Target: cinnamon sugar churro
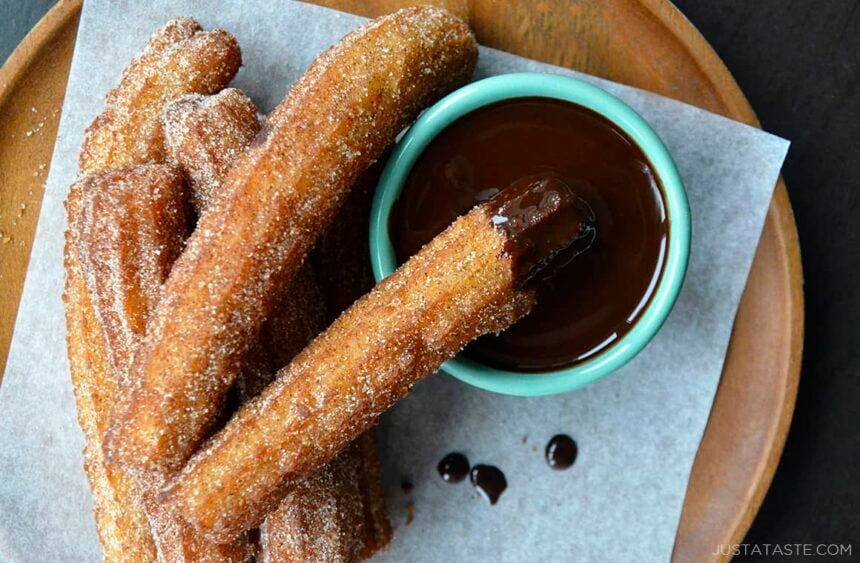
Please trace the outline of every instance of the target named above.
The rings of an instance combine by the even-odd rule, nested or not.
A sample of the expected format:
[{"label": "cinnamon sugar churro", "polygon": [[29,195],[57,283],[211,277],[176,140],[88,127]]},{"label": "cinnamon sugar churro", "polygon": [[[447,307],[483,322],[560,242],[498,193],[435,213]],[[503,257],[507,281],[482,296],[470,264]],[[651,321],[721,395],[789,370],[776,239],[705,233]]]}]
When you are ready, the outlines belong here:
[{"label": "cinnamon sugar churro", "polygon": [[[262,524],[257,558],[263,561],[352,561],[369,557],[389,542],[391,533],[381,488],[375,441],[370,430],[330,463],[312,475],[275,509]],[[171,159],[182,167],[197,193],[198,211],[202,211],[221,192],[224,173],[238,154],[250,144],[252,132],[259,128],[256,109],[252,102],[238,90],[230,89],[211,97],[189,96],[168,105],[165,111],[165,135]],[[242,362],[242,368],[237,383],[241,399],[246,401],[260,393],[274,378],[278,369],[285,365],[325,328],[325,304],[309,265],[304,265],[298,273]],[[369,213],[369,209],[357,208],[349,214]]]},{"label": "cinnamon sugar churro", "polygon": [[177,165],[186,173],[192,192],[192,200],[198,215],[206,207],[223,180],[229,168],[237,158],[250,144],[261,128],[256,106],[241,90],[228,88],[210,97],[196,94],[183,97],[167,105],[164,112],[165,144],[169,161]]},{"label": "cinnamon sugar churro", "polygon": [[87,130],[79,159],[79,171],[84,173],[135,164],[163,161],[165,153],[161,120],[164,104],[187,93],[211,94],[224,88],[236,74],[241,63],[241,53],[235,39],[223,30],[202,31],[198,23],[188,18],[179,18],[168,23],[151,38],[145,48],[126,69],[118,85],[106,97],[105,110],[95,119]]},{"label": "cinnamon sugar churro", "polygon": [[[163,153],[160,115],[166,102],[185,93],[216,91],[228,83],[238,68],[241,56],[234,39],[223,31],[202,32],[199,25],[189,18],[172,21],[152,36],[143,52],[130,63],[117,86],[106,96],[106,109],[94,121],[87,132],[79,163],[82,180],[72,188],[67,204],[69,227],[66,233],[65,258],[66,277],[64,295],[71,377],[74,385],[79,420],[86,439],[85,468],[94,493],[94,507],[99,535],[108,561],[154,561],[159,555],[138,479],[107,459],[104,449],[107,420],[121,390],[122,376],[129,371],[126,362],[135,338],[142,336],[143,310],[149,307],[164,273],[169,254],[175,255],[176,241],[186,233],[184,224],[176,234],[171,230],[179,225],[182,206],[166,208],[174,193],[169,186],[165,195],[146,188],[124,190],[104,198],[118,198],[119,207],[85,202],[84,184],[93,184],[92,191],[111,190],[115,183],[135,183],[150,173],[112,172],[116,168],[159,160]],[[96,267],[90,259],[116,258],[125,270],[112,277],[118,293],[111,295],[106,280],[93,272],[86,277],[78,248],[84,249],[86,268]],[[117,233],[96,235],[97,228],[84,232],[83,221],[91,225],[114,220]],[[139,250],[154,260],[133,264],[128,252],[139,244],[152,245]],[[89,204],[101,208],[97,215],[85,216]],[[92,297],[84,279],[91,279]],[[102,172],[116,177],[97,179]],[[166,220],[165,224],[156,226],[151,221]],[[196,535],[186,525],[187,534]]]},{"label": "cinnamon sugar churro", "polygon": [[[164,112],[164,127],[168,158],[184,172],[192,189],[195,210],[201,214],[221,190],[227,171],[241,153],[248,148],[261,126],[256,107],[250,99],[238,89],[228,88],[212,96],[192,95],[181,98],[167,105]],[[313,273],[309,266],[303,266],[261,330],[260,334],[243,359],[241,374],[237,381],[240,393],[245,400],[258,394],[274,377],[275,372],[286,364],[324,328],[325,307]]]},{"label": "cinnamon sugar churro", "polygon": [[381,174],[381,162],[377,162],[358,179],[330,227],[320,239],[311,257],[319,285],[325,299],[328,310],[328,320],[332,321],[360,297],[372,289],[374,281],[370,259],[370,252],[368,236],[373,196]]},{"label": "cinnamon sugar churro", "polygon": [[[128,390],[127,374],[133,354],[144,334],[146,323],[175,258],[179,253],[188,231],[185,210],[187,206],[186,191],[179,171],[167,165],[143,164],[84,176],[73,187],[73,193],[80,194],[80,213],[70,221],[70,231],[77,233],[76,246],[88,292],[95,304],[94,308],[101,320],[101,330],[112,365],[104,374],[110,374],[112,401]],[[130,493],[134,495],[135,507],[143,509],[158,559],[164,561],[245,561],[250,555],[250,547],[245,539],[232,540],[223,545],[208,541],[170,512],[158,500],[157,495],[167,476],[154,474],[127,476]],[[121,468],[113,466],[108,470],[119,475]]]},{"label": "cinnamon sugar churro", "polygon": [[298,356],[259,397],[240,410],[220,433],[190,460],[166,494],[187,520],[212,538],[228,538],[259,523],[267,512],[295,488],[297,483],[333,457],[422,379],[480,335],[505,329],[528,312],[534,303],[534,292],[525,284],[554,256],[591,233],[589,208],[562,181],[550,178],[516,184],[458,220],[358,302]]},{"label": "cinnamon sugar churro", "polygon": [[[65,235],[64,263],[66,272],[63,298],[65,307],[69,368],[75,395],[78,421],[85,437],[84,468],[92,490],[97,532],[107,561],[147,562],[155,560],[156,553],[146,512],[137,493],[137,485],[133,478],[120,468],[107,462],[104,455],[103,442],[109,412],[118,391],[118,378],[114,377],[108,357],[103,331],[88,294],[77,251],[77,231],[69,228]],[[74,225],[80,221],[82,203],[81,191],[73,189],[66,203],[69,224]]]},{"label": "cinnamon sugar churro", "polygon": [[361,27],[318,58],[269,119],[256,144],[232,168],[225,182],[225,197],[217,197],[203,215],[170,276],[132,371],[140,383],[114,418],[107,438],[110,458],[140,469],[179,469],[211,429],[227,391],[238,373],[238,364],[275,305],[275,300],[292,280],[316,240],[327,227],[357,177],[370,166],[423,106],[468,79],[478,54],[475,40],[465,23],[441,8],[407,8]]},{"label": "cinnamon sugar churro", "polygon": [[184,183],[178,169],[164,165],[138,165],[83,177],[73,189],[81,193],[81,216],[72,227],[77,230],[77,247],[90,296],[104,332],[112,369],[119,378],[119,389],[127,387],[127,375],[133,353],[145,331],[145,324],[160,295],[160,289],[183,245],[188,232],[187,203]]},{"label": "cinnamon sugar churro", "polygon": [[269,514],[260,528],[260,562],[294,561],[299,562],[334,561],[352,562],[366,559],[388,544],[391,534],[379,480],[375,441],[372,432],[366,432],[323,468],[297,484],[286,496],[276,509]]}]

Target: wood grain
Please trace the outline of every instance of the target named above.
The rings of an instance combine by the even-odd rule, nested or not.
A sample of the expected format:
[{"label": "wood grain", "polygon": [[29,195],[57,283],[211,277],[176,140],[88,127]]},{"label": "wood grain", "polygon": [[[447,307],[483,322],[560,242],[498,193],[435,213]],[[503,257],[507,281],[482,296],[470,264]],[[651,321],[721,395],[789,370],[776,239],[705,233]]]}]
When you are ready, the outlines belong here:
[{"label": "wood grain", "polygon": [[[724,371],[706,432],[694,465],[673,554],[673,561],[722,561],[729,558],[713,554],[719,545],[741,541],[767,490],[784,443],[795,400],[803,339],[803,301],[800,257],[794,220],[784,183],[780,180],[767,216],[765,228],[739,310]],[[468,20],[482,43],[546,62],[562,65],[672,97],[753,125],[758,125],[754,112],[721,60],[684,16],[665,0],[511,0],[437,0],[434,4],[445,5]],[[81,0],[62,0],[29,35],[0,72],[0,130],[10,141],[1,148],[0,231],[14,242],[0,242],[0,358],[5,360],[39,206],[44,176],[33,177],[40,163],[49,163],[61,103]],[[399,0],[323,0],[318,3],[367,16],[377,16],[414,2]],[[43,106],[49,108],[39,132],[25,136],[38,122],[27,112]],[[16,217],[19,202],[26,205],[22,217]]]},{"label": "wood grain", "polygon": [[0,71],[0,154],[0,375],[4,369],[42,199],[43,189],[49,170],[80,13],[80,0],[61,1],[44,17],[10,57]]}]

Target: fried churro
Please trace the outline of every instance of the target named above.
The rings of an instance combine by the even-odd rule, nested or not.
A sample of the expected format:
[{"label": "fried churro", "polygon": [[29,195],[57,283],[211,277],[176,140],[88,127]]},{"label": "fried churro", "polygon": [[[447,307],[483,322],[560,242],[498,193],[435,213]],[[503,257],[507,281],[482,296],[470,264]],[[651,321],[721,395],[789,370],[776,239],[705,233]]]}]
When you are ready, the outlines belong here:
[{"label": "fried churro", "polygon": [[370,217],[373,197],[381,172],[383,157],[358,179],[332,224],[319,241],[311,256],[311,260],[317,275],[317,279],[328,309],[328,319],[330,323],[360,297],[372,289],[374,281],[370,259],[369,239]]},{"label": "fried churro", "polygon": [[203,213],[185,251],[176,262],[132,370],[140,383],[114,418],[107,438],[110,458],[140,469],[179,469],[212,428],[227,391],[238,373],[238,366],[282,292],[293,279],[319,235],[326,229],[357,177],[370,166],[423,106],[466,80],[474,68],[477,52],[475,40],[465,23],[440,8],[408,8],[365,25],[317,58],[270,118],[254,145],[231,169],[225,181],[225,197],[217,197]]},{"label": "fried churro", "polygon": [[[64,263],[66,272],[63,298],[65,307],[69,369],[73,385],[77,408],[77,419],[85,437],[84,468],[93,493],[94,512],[97,530],[106,561],[146,562],[155,560],[156,553],[146,513],[139,497],[134,479],[119,467],[107,462],[104,455],[103,442],[109,412],[118,391],[118,382],[111,369],[102,329],[88,294],[77,251],[77,229],[68,229],[65,235]],[[73,189],[66,203],[69,225],[79,224],[82,210],[82,193]]]},{"label": "fried churro", "polygon": [[144,333],[146,322],[160,295],[160,289],[183,245],[188,233],[187,204],[184,184],[178,169],[165,165],[139,165],[85,176],[75,185],[81,194],[81,217],[73,227],[77,232],[77,248],[90,297],[103,329],[112,368],[119,378],[119,389],[127,388],[127,375],[133,353]]},{"label": "fried churro", "polygon": [[229,88],[211,96],[195,95],[186,96],[167,105],[164,112],[165,144],[169,161],[174,163],[186,173],[192,192],[192,200],[198,215],[206,207],[222,182],[229,168],[237,158],[250,144],[261,128],[255,104],[241,90]]},{"label": "fried churro", "polygon": [[[150,305],[156,291],[150,283],[166,274],[164,264],[169,254],[175,254],[176,240],[186,232],[173,233],[171,229],[179,224],[180,207],[167,209],[163,196],[169,199],[171,195],[142,190],[147,196],[135,203],[114,193],[104,200],[120,197],[120,208],[85,202],[84,183],[110,187],[115,183],[95,177],[119,167],[160,160],[163,154],[160,117],[165,103],[178,96],[193,92],[212,92],[226,85],[238,69],[241,57],[234,39],[223,31],[202,32],[199,25],[189,18],[172,21],[152,36],[143,52],[128,65],[118,85],[106,96],[106,107],[88,129],[78,165],[83,179],[73,187],[66,204],[70,229],[66,231],[64,300],[66,309],[70,372],[74,386],[79,420],[85,436],[85,469],[94,493],[94,510],[100,539],[109,561],[154,561],[159,555],[138,479],[110,462],[105,455],[104,441],[109,415],[120,392],[121,377],[129,371],[126,363],[134,339],[142,336],[144,309]],[[93,272],[86,277],[78,249],[83,247],[88,269],[96,266],[89,258],[116,257],[124,270],[109,278],[116,282],[117,293],[110,296],[107,281]],[[102,213],[112,216],[119,234],[95,242],[93,226],[105,219]],[[151,259],[134,265],[128,252],[141,251],[140,259]],[[86,218],[88,205],[102,209]],[[83,221],[89,221],[91,229],[84,237]],[[151,222],[165,219],[168,224],[156,226]],[[90,279],[94,293],[91,297],[86,278]],[[152,246],[138,250],[138,242]],[[119,190],[128,196],[136,190]],[[193,530],[183,525],[193,538]]]},{"label": "fried churro", "polygon": [[[168,104],[164,112],[164,127],[168,158],[184,172],[192,189],[194,206],[198,214],[204,211],[221,189],[227,171],[241,153],[248,148],[261,126],[256,105],[239,89],[229,88],[213,96],[189,95]],[[236,383],[243,401],[258,394],[274,377],[275,372],[286,364],[324,328],[324,303],[315,280],[315,275],[309,266],[303,266],[267,321],[262,327],[259,335],[243,359],[241,374]]]},{"label": "fried churro", "polygon": [[269,514],[260,528],[260,562],[301,562],[334,561],[351,562],[366,559],[388,544],[391,533],[378,476],[378,464],[372,432],[366,432],[324,467],[298,483],[286,496],[276,509]]},{"label": "fried churro", "polygon": [[559,252],[591,233],[589,210],[565,183],[552,178],[511,186],[499,196],[462,217],[344,313],[328,330],[308,346],[259,397],[240,410],[220,433],[191,458],[166,495],[184,517],[209,536],[224,539],[258,524],[267,512],[308,475],[327,462],[422,379],[480,335],[503,330],[528,312],[534,303],[534,290],[524,285]]},{"label": "fried churro", "polygon": [[149,162],[163,162],[165,153],[162,125],[162,112],[166,103],[181,96],[194,93],[211,94],[224,88],[236,74],[241,63],[241,53],[235,39],[223,30],[202,31],[198,23],[188,18],[181,18],[169,22],[151,38],[145,48],[126,69],[118,85],[107,95],[104,110],[87,129],[79,159],[79,171],[84,173]]},{"label": "fried churro", "polygon": [[[309,477],[270,514],[262,525],[257,560],[302,562],[327,561],[354,561],[367,558],[389,543],[391,532],[380,484],[380,472],[373,431],[368,431],[330,463]],[[236,156],[250,144],[249,132],[258,127],[256,109],[251,101],[238,90],[226,90],[212,97],[190,96],[169,104],[165,111],[165,135],[171,159],[183,168],[198,196],[198,210],[202,211],[221,191],[224,173]],[[236,382],[241,400],[247,401],[260,393],[274,378],[278,369],[284,366],[325,328],[325,302],[309,265],[304,265],[298,273],[242,362],[241,372]],[[363,203],[370,197],[369,181],[355,187],[360,199],[350,196],[346,205],[355,204],[355,209],[343,209],[338,217],[357,218],[370,211]],[[366,241],[365,232],[350,232],[359,224],[351,220],[337,226],[337,243],[346,242],[349,236]],[[348,275],[341,287],[349,292],[361,291],[355,283],[362,275]],[[348,270],[368,257],[366,250],[361,257],[348,259],[343,267]]]},{"label": "fried churro", "polygon": [[[73,193],[80,194],[80,213],[70,221],[70,230],[77,234],[75,243],[88,293],[101,320],[102,335],[112,364],[105,373],[111,374],[113,401],[128,389],[127,375],[133,353],[145,333],[145,326],[174,260],[179,253],[188,231],[185,209],[188,205],[181,173],[169,165],[143,164],[83,176],[73,187]],[[158,558],[162,561],[245,561],[250,555],[250,546],[243,538],[221,545],[206,540],[163,507],[157,497],[166,475],[129,475],[130,492],[137,494],[136,506],[144,509]],[[121,469],[114,466],[109,469],[118,474]]]}]

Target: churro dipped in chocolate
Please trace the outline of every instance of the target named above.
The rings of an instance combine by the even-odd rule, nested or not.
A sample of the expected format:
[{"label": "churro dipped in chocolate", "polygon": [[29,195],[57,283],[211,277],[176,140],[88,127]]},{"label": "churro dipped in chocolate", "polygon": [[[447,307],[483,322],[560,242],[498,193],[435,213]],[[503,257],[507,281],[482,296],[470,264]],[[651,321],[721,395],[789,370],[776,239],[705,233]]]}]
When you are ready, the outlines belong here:
[{"label": "churro dipped in chocolate", "polygon": [[[378,457],[372,431],[368,432],[328,464],[306,479],[269,515],[261,527],[257,558],[263,561],[313,562],[318,561],[354,561],[369,557],[390,542],[391,532],[380,482]],[[202,211],[222,190],[225,171],[240,152],[246,149],[259,125],[256,107],[240,90],[228,89],[214,96],[188,96],[168,105],[165,111],[165,135],[171,159],[182,168],[196,193],[198,211]],[[236,383],[241,401],[247,401],[260,393],[274,378],[278,369],[285,365],[326,327],[325,303],[309,265],[304,265],[263,326],[260,334],[243,360],[240,374]],[[363,208],[350,210],[350,215],[370,211]]]},{"label": "churro dipped in chocolate", "polygon": [[477,54],[475,39],[464,22],[440,8],[408,8],[365,25],[317,58],[270,118],[254,146],[233,166],[225,181],[224,197],[216,197],[200,218],[198,226],[171,273],[132,371],[139,384],[114,418],[108,438],[109,453],[114,460],[142,469],[179,469],[212,428],[229,387],[236,378],[239,362],[318,238],[327,227],[355,181],[425,105],[465,81],[473,70]]},{"label": "churro dipped in chocolate", "polygon": [[592,239],[591,210],[566,184],[554,178],[535,178],[514,185],[461,218],[349,309],[295,359],[260,396],[238,412],[225,428],[189,461],[167,494],[185,518],[211,537],[227,538],[259,523],[268,511],[296,486],[297,482],[331,459],[422,379],[480,335],[503,330],[530,311],[535,295],[529,283],[557,255],[578,241]]},{"label": "churro dipped in chocolate", "polygon": [[[69,221],[64,254],[66,274],[64,296],[66,311],[70,372],[74,386],[79,420],[85,436],[85,469],[94,493],[94,509],[99,536],[108,561],[154,561],[159,555],[138,479],[107,459],[103,448],[108,419],[129,368],[124,364],[143,324],[143,309],[148,308],[163,278],[168,255],[176,256],[176,240],[186,235],[185,225],[178,231],[182,206],[175,207],[169,202],[175,193],[158,194],[153,191],[119,190],[124,193],[107,196],[123,201],[121,207],[94,205],[116,220],[117,233],[96,235],[95,222],[109,218],[85,214],[84,184],[134,184],[140,181],[151,187],[155,176],[167,174],[163,169],[145,172],[115,172],[111,169],[159,160],[163,154],[160,117],[164,104],[176,97],[193,92],[212,92],[225,86],[237,71],[241,57],[234,39],[223,31],[202,32],[199,25],[191,19],[173,20],[152,36],[143,52],[126,67],[119,84],[106,97],[106,109],[93,122],[87,132],[79,163],[81,175],[88,175],[73,187],[66,204]],[[79,248],[83,249],[87,269],[93,267],[92,259],[101,256],[119,260],[106,279],[95,273],[85,276]],[[139,264],[128,253],[139,244],[152,245],[142,249]],[[133,193],[142,197],[134,203],[124,197]],[[87,233],[81,225],[86,220],[91,222]],[[115,178],[99,178],[103,171]],[[92,296],[85,279],[91,279]],[[151,221],[166,221],[158,226]]]}]

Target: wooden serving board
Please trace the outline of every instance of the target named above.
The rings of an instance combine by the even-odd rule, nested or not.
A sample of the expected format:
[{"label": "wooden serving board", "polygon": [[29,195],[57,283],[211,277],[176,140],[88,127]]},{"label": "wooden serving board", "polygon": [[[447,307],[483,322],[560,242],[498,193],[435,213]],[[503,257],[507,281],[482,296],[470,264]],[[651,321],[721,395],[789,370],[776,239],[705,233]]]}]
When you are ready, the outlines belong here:
[{"label": "wooden serving board", "polygon": [[[673,561],[721,561],[729,558],[715,554],[719,545],[741,541],[760,505],[781,454],[794,407],[803,341],[803,302],[801,265],[796,229],[784,182],[778,182],[738,314],[727,358],[711,416],[693,468],[674,549]],[[575,69],[665,95],[758,127],[756,116],[726,67],[689,21],[666,0],[436,0],[469,20],[481,43],[527,57]],[[53,148],[81,7],[81,0],[60,0],[18,47],[0,72],[0,197],[0,373],[4,367]],[[366,16],[376,16],[415,2],[404,0],[319,0],[321,4]]]}]

